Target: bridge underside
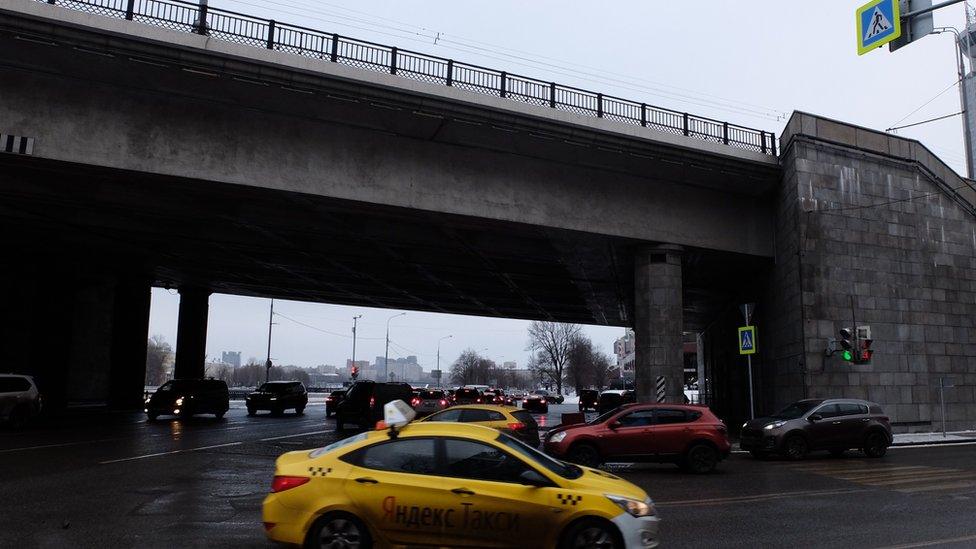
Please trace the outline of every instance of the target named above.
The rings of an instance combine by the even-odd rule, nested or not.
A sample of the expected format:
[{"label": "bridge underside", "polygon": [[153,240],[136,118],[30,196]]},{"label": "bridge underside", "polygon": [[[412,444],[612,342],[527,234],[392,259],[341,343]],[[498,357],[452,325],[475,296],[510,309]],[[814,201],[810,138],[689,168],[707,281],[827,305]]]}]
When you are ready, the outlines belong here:
[{"label": "bridge underside", "polygon": [[[2,158],[0,236],[3,255],[19,264],[86,264],[89,269],[129,273],[165,287],[204,287],[214,292],[319,302],[500,317],[623,326],[633,325],[634,249],[645,243],[592,234],[231,185],[122,172],[15,157]],[[725,308],[767,266],[764,260],[742,255],[691,249],[683,254],[684,329],[697,331],[720,309]]]}]

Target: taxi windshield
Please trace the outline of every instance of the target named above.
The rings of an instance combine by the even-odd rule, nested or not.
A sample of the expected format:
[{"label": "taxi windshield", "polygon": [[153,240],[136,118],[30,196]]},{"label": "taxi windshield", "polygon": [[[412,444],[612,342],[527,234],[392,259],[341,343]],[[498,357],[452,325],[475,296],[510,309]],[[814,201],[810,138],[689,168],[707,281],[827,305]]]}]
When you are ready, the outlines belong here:
[{"label": "taxi windshield", "polygon": [[579,478],[582,474],[582,469],[574,465],[566,463],[556,460],[534,448],[501,432],[496,440],[518,453],[530,461],[541,466],[562,477],[568,479],[574,479]]}]

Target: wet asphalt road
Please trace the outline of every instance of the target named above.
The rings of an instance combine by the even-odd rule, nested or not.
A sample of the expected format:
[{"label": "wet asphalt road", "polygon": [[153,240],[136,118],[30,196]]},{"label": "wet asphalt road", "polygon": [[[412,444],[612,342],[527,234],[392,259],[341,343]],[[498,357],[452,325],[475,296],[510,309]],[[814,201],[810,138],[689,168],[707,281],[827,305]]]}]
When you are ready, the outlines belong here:
[{"label": "wet asphalt road", "polygon": [[[333,421],[324,418],[324,406],[310,405],[304,416],[249,416],[236,404],[223,420],[206,417],[148,423],[141,414],[123,414],[40,424],[22,432],[0,431],[0,547],[268,547],[260,523],[260,506],[271,480],[274,459],[283,452],[320,446],[336,440]],[[747,455],[735,454],[712,475],[689,476],[670,465],[610,465],[611,469],[646,489],[660,506],[663,547],[976,547],[976,445],[953,446],[892,449],[884,460],[869,460],[854,452],[842,459],[816,455],[804,462],[756,461]],[[569,406],[553,406],[540,423],[552,425]]]}]

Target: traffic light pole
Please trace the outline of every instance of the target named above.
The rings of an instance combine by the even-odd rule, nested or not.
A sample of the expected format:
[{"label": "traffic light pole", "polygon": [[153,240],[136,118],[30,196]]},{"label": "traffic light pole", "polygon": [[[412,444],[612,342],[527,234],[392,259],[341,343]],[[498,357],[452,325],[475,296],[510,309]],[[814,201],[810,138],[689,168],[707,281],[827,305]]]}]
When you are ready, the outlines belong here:
[{"label": "traffic light pole", "polygon": [[[356,350],[357,328],[357,320],[362,317],[362,315],[358,315],[353,317],[354,324],[352,330],[353,336],[352,359],[352,368],[351,372],[356,373],[358,372],[357,368],[356,359]],[[352,375],[353,379],[356,379],[357,375]]]}]

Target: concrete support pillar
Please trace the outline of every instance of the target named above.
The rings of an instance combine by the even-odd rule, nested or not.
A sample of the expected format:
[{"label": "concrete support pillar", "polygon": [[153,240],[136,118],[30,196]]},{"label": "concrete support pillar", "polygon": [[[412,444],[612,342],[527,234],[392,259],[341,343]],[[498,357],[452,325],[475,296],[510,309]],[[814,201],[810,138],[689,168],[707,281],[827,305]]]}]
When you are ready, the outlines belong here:
[{"label": "concrete support pillar", "polygon": [[635,344],[635,385],[639,402],[656,402],[659,380],[664,382],[664,398],[666,402],[683,403],[683,316],[681,247],[663,245],[644,247],[638,250],[635,260],[635,312],[634,316]]},{"label": "concrete support pillar", "polygon": [[116,283],[112,315],[110,392],[109,397],[110,406],[116,409],[141,408],[145,381],[147,344],[151,299],[151,285],[148,279],[126,279]]},{"label": "concrete support pillar", "polygon": [[188,286],[180,288],[180,300],[178,321],[174,378],[203,378],[205,373],[205,355],[207,335],[209,297],[210,291],[201,287]]}]

